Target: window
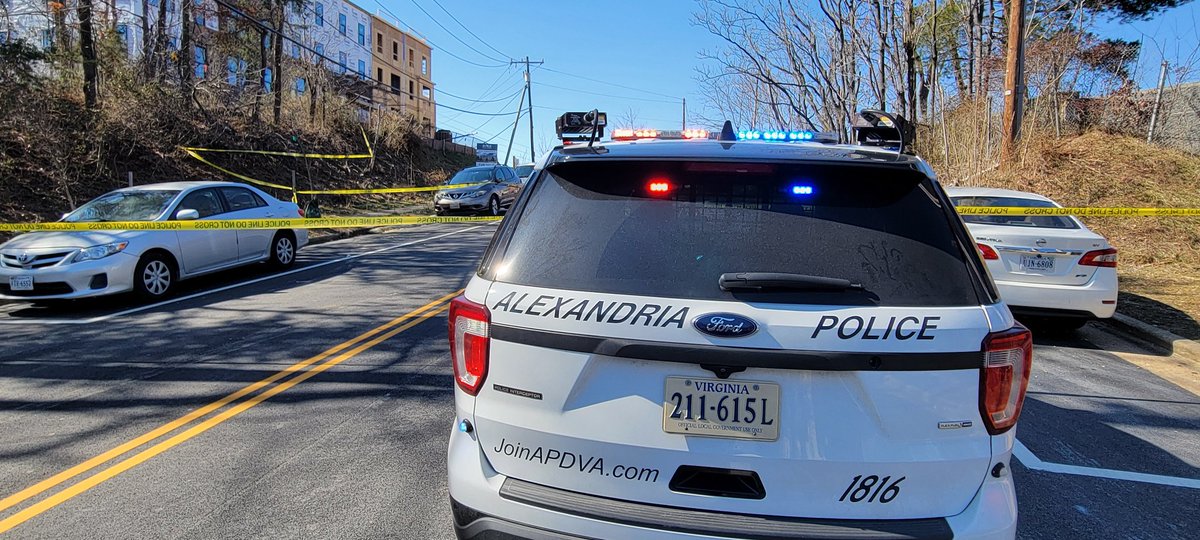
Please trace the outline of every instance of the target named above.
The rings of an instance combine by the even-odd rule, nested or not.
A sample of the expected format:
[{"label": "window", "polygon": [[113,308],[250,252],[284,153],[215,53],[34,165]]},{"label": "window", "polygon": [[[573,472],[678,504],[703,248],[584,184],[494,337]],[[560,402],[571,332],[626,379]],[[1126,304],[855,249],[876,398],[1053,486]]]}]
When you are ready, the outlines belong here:
[{"label": "window", "polygon": [[367,76],[365,75],[366,69],[366,64],[364,60],[358,60],[358,72],[359,76],[364,78]]},{"label": "window", "polygon": [[44,29],[41,33],[42,48],[48,50],[53,47],[53,32],[48,29]]},{"label": "window", "polygon": [[[116,30],[117,35],[123,44],[128,44],[128,24],[118,24]],[[6,0],[0,0],[0,4],[1,3]],[[2,38],[0,42],[3,42]]]},{"label": "window", "polygon": [[[263,49],[267,50],[271,49],[273,39],[273,35],[269,32],[264,31],[262,38],[262,45]],[[262,21],[263,27],[268,28],[271,26],[269,21]]]},{"label": "window", "polygon": [[218,194],[215,189],[203,189],[189,194],[179,203],[176,213],[180,210],[188,209],[195,210],[199,213],[199,217],[203,218],[225,212],[223,206]]},{"label": "window", "polygon": [[8,32],[4,31],[0,31],[0,43],[7,43],[8,41]]},{"label": "window", "polygon": [[295,79],[294,89],[297,94],[303,94],[306,90],[306,79],[301,77]]},{"label": "window", "polygon": [[383,33],[377,33],[376,49],[378,53],[383,53]]},{"label": "window", "polygon": [[206,76],[207,70],[207,51],[205,47],[199,46],[194,46],[194,77],[202,79]]},{"label": "window", "polygon": [[346,35],[347,31],[347,19],[345,14],[338,14],[338,27],[339,31],[342,35]]},{"label": "window", "polygon": [[244,188],[228,187],[222,187],[220,189],[231,212],[234,212],[266,206],[266,203],[258,196],[252,192]]},{"label": "window", "polygon": [[246,65],[245,61],[234,57],[227,58],[227,83],[232,86],[244,86],[245,82],[245,73]]},{"label": "window", "polygon": [[339,61],[340,73],[344,74],[347,70],[347,55],[344,51],[339,54]]},{"label": "window", "polygon": [[315,23],[317,27],[322,27],[324,23],[324,7],[322,3],[317,3],[315,7]]},{"label": "window", "polygon": [[175,0],[168,0],[167,5],[167,11],[169,14],[173,14],[177,12],[176,8],[176,4]]},{"label": "window", "polygon": [[415,57],[414,52],[412,48],[408,48],[408,55],[407,57],[410,68],[413,67],[413,58]]},{"label": "window", "polygon": [[422,57],[421,64],[421,72],[424,76],[428,74],[428,61],[426,57]]},{"label": "window", "polygon": [[410,80],[408,83],[408,96],[410,100],[414,99],[415,95],[414,84],[414,82]]},{"label": "window", "polygon": [[[738,165],[713,163],[697,168],[694,162],[566,162],[545,169],[525,198],[529,204],[511,230],[508,242],[484,259],[485,276],[501,262],[507,263],[501,281],[528,286],[618,294],[763,303],[875,306],[963,306],[980,304],[968,254],[959,248],[946,211],[928,195],[935,187],[919,173],[866,165],[764,164],[759,173],[732,175],[721,170]],[[722,291],[717,282],[724,272],[780,271],[848,279],[864,289],[839,291]],[[646,178],[660,175],[671,179],[673,190],[665,194],[647,194]],[[548,265],[536,255],[545,253],[572,253]],[[798,178],[813,189],[810,195],[792,195]]]},{"label": "window", "polygon": [[297,42],[292,42],[291,49],[291,54],[292,58],[296,58],[296,59],[300,58],[301,50],[300,46]]},{"label": "window", "polygon": [[397,91],[401,91],[401,78],[395,74],[390,75],[390,86]]},{"label": "window", "polygon": [[379,82],[383,82],[383,69],[381,68],[377,68],[377,81]]},{"label": "window", "polygon": [[358,31],[357,33],[359,45],[365,46],[366,34],[365,24],[359,23],[357,26]]},{"label": "window", "polygon": [[180,45],[179,42],[179,38],[172,36],[169,40],[168,46],[169,50],[176,51],[178,50]]},{"label": "window", "polygon": [[205,26],[206,21],[205,20],[204,7],[203,0],[194,0],[194,5],[196,6],[194,18],[196,25],[201,27]]},{"label": "window", "polygon": [[[156,7],[160,4],[159,3],[160,0],[149,0],[149,5],[152,6]],[[0,5],[1,4],[5,3],[2,1],[0,1]]]},{"label": "window", "polygon": [[267,92],[271,92],[273,87],[273,71],[269,68],[264,68],[263,79],[264,90]]},{"label": "window", "polygon": [[431,97],[431,90],[430,88],[426,86],[422,86],[422,97],[425,99],[430,99]]},{"label": "window", "polygon": [[[967,223],[1021,227],[1034,227],[1058,229],[1078,229],[1079,225],[1070,216],[1014,216],[992,215],[962,215],[962,220]],[[1056,205],[1049,201],[1011,197],[985,196],[965,196],[963,197],[954,197],[950,200],[956,206],[1007,207],[1029,207],[1052,208]]]},{"label": "window", "polygon": [[315,62],[319,62],[323,59],[324,53],[324,47],[323,43],[316,43],[315,48],[317,58],[314,59]]},{"label": "window", "polygon": [[399,51],[398,42],[393,40],[392,47],[392,51],[393,61],[399,61]]}]

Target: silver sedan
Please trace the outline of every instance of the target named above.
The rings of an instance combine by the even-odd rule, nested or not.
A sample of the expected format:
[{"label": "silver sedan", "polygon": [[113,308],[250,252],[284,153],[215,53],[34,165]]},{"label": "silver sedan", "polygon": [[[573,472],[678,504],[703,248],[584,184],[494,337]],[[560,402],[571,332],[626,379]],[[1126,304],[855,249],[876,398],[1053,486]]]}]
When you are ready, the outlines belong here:
[{"label": "silver sedan", "polygon": [[[147,299],[166,297],[178,281],[228,268],[265,261],[282,268],[293,265],[297,250],[308,242],[307,230],[276,230],[106,231],[37,232],[20,235],[0,246],[0,300],[42,300],[71,299],[133,291]],[[209,220],[304,217],[295,203],[281,201],[251,186],[226,182],[175,182],[139,186],[110,192],[63,216],[65,222]]]}]

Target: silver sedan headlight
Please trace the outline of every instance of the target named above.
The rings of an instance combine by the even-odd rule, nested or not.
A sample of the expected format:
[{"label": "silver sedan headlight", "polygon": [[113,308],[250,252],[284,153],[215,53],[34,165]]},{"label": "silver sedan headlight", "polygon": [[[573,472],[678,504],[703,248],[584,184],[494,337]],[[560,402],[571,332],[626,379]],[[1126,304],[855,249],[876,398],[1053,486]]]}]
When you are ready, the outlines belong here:
[{"label": "silver sedan headlight", "polygon": [[73,257],[72,262],[81,262],[101,259],[120,252],[126,248],[128,244],[127,242],[116,243],[94,246],[82,249]]},{"label": "silver sedan headlight", "polygon": [[467,194],[464,198],[472,199],[484,196],[489,192],[485,189],[481,189]]}]

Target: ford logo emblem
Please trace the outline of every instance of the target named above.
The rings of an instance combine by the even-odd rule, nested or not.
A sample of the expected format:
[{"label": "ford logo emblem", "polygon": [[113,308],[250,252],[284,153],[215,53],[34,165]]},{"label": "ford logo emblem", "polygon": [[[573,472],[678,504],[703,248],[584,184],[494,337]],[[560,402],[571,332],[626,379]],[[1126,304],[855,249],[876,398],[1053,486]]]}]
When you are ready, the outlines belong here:
[{"label": "ford logo emblem", "polygon": [[757,331],[758,325],[751,319],[740,315],[728,313],[712,313],[699,316],[693,322],[694,327],[702,333],[717,337],[742,337],[751,335]]}]

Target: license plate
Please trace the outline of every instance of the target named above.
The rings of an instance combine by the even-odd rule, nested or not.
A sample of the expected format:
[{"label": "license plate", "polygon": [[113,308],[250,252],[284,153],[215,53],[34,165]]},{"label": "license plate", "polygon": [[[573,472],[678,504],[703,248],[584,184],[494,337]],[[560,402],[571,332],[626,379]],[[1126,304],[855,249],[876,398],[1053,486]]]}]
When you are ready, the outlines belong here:
[{"label": "license plate", "polygon": [[13,276],[15,277],[10,277],[9,284],[11,290],[16,291],[32,291],[34,288],[33,276]]},{"label": "license plate", "polygon": [[461,203],[457,202],[453,202],[449,203],[449,208],[452,209],[460,209],[461,207]]},{"label": "license plate", "polygon": [[1053,257],[1041,256],[1037,256],[1021,255],[1021,265],[1025,270],[1041,272],[1053,272],[1055,260]]},{"label": "license plate", "polygon": [[780,386],[772,383],[679,377],[667,377],[664,384],[663,429],[668,433],[740,439],[764,440],[771,441],[779,437],[779,418]]}]

